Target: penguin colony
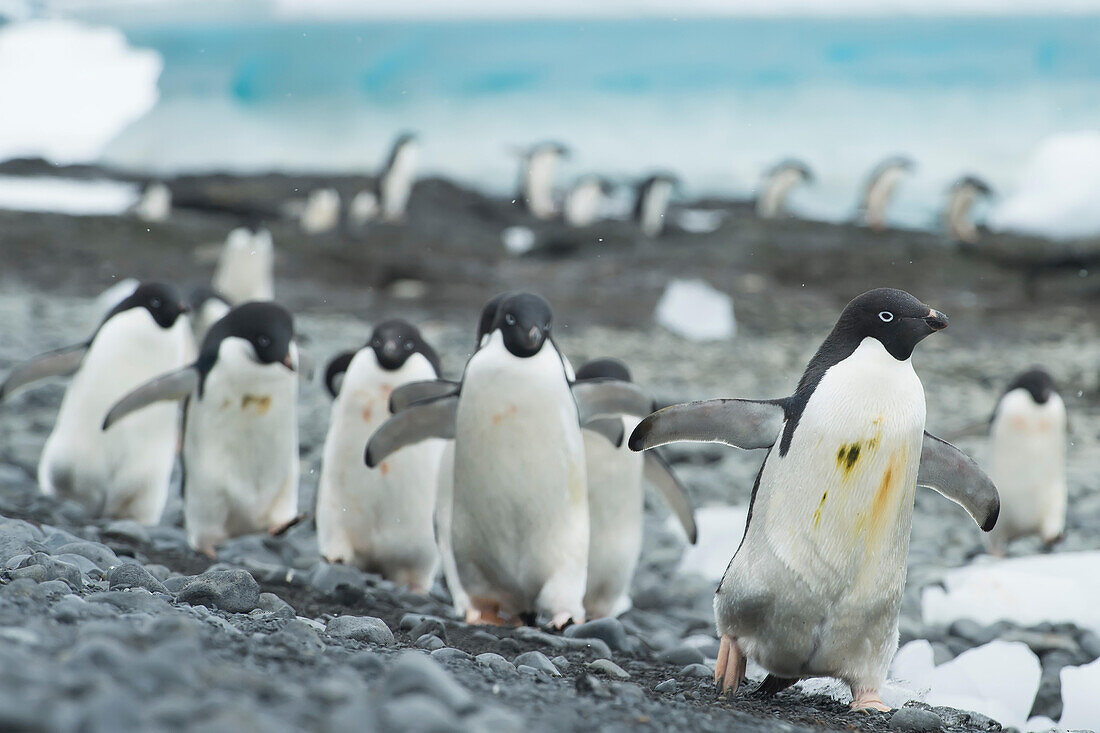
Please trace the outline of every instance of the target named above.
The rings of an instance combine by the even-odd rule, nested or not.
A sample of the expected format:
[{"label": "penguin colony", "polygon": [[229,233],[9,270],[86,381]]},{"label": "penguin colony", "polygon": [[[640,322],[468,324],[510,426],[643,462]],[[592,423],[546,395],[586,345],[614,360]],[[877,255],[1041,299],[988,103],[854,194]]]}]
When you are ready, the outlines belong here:
[{"label": "penguin colony", "polygon": [[[471,624],[547,625],[556,629],[629,609],[629,586],[641,551],[644,483],[656,487],[692,543],[697,533],[689,495],[654,448],[680,441],[716,442],[765,453],[753,487],[746,528],[713,599],[720,648],[714,680],[722,693],[738,692],[750,658],[769,673],[758,690],[771,695],[807,677],[834,677],[850,685],[854,710],[886,710],[879,693],[898,641],[898,623],[916,488],[927,486],[958,503],[987,535],[994,554],[1015,538],[1036,534],[1048,544],[1062,537],[1066,511],[1066,409],[1049,374],[1035,367],[1009,383],[989,422],[991,478],[959,450],[925,431],[925,390],[910,361],[920,342],[948,326],[947,316],[901,290],[874,289],[846,305],[790,395],[770,400],[717,399],[657,409],[623,362],[598,358],[574,369],[555,341],[551,304],[531,292],[501,292],[486,303],[477,322],[473,351],[456,382],[443,379],[440,358],[415,325],[401,320],[380,321],[362,346],[332,357],[323,376],[333,402],[314,514],[320,553],[330,561],[356,565],[424,594],[441,571],[458,612]],[[42,355],[15,368],[0,387],[0,404],[16,391],[48,377],[72,377],[40,461],[41,490],[78,501],[98,516],[159,522],[178,453],[186,530],[192,547],[213,557],[224,540],[256,532],[279,533],[300,520],[297,393],[307,371],[291,314],[274,302],[274,252],[269,232],[238,229],[226,241],[211,287],[197,289],[186,299],[170,284],[126,282],[104,294],[102,322],[87,341]],[[410,190],[416,139],[409,136],[396,144],[377,192],[385,220],[400,221]],[[564,147],[546,144],[525,154],[524,199],[537,217],[558,212],[548,182]],[[762,217],[781,216],[788,191],[813,177],[804,165],[788,161],[771,171],[757,210]],[[663,174],[646,180],[636,206],[639,224],[649,237],[658,234],[676,180]],[[908,162],[884,163],[868,183],[864,209],[872,227]],[[591,176],[578,183],[563,212],[579,224],[591,220],[606,183]],[[981,188],[970,180],[960,183],[956,218],[963,217]]]}]

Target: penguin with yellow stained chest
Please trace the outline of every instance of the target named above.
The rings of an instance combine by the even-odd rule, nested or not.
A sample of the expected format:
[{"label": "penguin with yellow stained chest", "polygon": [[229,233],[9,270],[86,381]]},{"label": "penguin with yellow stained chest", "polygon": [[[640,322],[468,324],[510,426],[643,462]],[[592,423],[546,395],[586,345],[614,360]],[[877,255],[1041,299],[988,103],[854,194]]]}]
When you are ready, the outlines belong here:
[{"label": "penguin with yellow stained chest", "polygon": [[629,446],[637,451],[676,441],[720,442],[746,449],[769,448],[754,487],[745,533],[716,593],[714,607],[721,643],[715,679],[726,691],[744,679],[746,659],[752,658],[769,672],[761,691],[776,692],[804,677],[837,677],[851,686],[854,710],[886,710],[878,694],[898,642],[898,620],[904,584],[916,485],[932,488],[963,506],[985,532],[993,528],[1000,508],[996,487],[973,462],[955,448],[925,432],[925,394],[911,363],[912,350],[925,337],[948,326],[946,317],[902,290],[876,289],[852,299],[806,369],[793,396],[769,401],[716,400],[669,407],[644,419],[631,436]]}]

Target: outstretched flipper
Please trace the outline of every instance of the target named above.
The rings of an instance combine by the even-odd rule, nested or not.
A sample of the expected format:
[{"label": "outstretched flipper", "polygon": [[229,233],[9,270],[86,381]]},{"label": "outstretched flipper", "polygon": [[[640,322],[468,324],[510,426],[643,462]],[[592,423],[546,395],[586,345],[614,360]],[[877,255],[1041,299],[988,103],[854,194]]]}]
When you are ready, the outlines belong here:
[{"label": "outstretched flipper", "polygon": [[628,415],[643,417],[651,413],[653,406],[652,399],[638,386],[630,382],[610,378],[581,380],[572,384],[571,389],[577,404],[581,425],[586,424],[595,418]]},{"label": "outstretched flipper", "polygon": [[373,468],[391,454],[404,447],[432,438],[451,439],[455,437],[458,396],[449,396],[428,402],[417,404],[389,418],[373,435],[367,445],[364,458],[367,466]]},{"label": "outstretched flipper", "polygon": [[995,525],[999,514],[1000,502],[996,486],[975,462],[952,445],[925,432],[917,481],[917,485],[932,489],[963,507],[983,530],[989,532]]},{"label": "outstretched flipper", "polygon": [[645,454],[644,467],[644,475],[646,480],[658,489],[681,524],[690,543],[695,544],[697,540],[697,528],[694,516],[694,510],[686,490],[673,473],[667,462],[655,451],[651,451]]},{"label": "outstretched flipper", "polygon": [[447,380],[438,379],[413,382],[399,386],[391,393],[389,406],[391,413],[396,414],[405,410],[417,403],[433,400],[445,397],[456,396],[460,390],[460,383]]},{"label": "outstretched flipper", "polygon": [[786,415],[783,400],[763,401],[732,399],[719,399],[674,405],[655,412],[642,420],[632,433],[628,443],[631,450],[639,451],[674,442],[716,442],[744,449],[769,448],[778,440]]},{"label": "outstretched flipper", "polygon": [[194,365],[189,365],[178,370],[157,377],[138,387],[118,401],[107,414],[101,429],[106,430],[119,420],[133,412],[160,401],[182,400],[188,397],[198,388],[199,374]]},{"label": "outstretched flipper", "polygon": [[50,377],[70,376],[78,370],[89,348],[90,343],[82,343],[42,354],[16,366],[0,387],[0,402],[21,388],[34,382]]},{"label": "outstretched flipper", "polygon": [[614,447],[619,448],[622,444],[625,437],[625,431],[622,419],[618,418],[596,418],[581,426],[583,428],[598,433],[608,440]]}]

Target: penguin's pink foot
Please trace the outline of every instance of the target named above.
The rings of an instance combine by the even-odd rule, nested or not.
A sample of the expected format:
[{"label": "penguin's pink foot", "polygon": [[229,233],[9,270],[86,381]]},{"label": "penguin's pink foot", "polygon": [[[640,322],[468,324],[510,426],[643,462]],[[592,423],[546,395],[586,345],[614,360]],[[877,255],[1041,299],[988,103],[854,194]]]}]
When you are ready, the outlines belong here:
[{"label": "penguin's pink foot", "polygon": [[472,605],[466,612],[466,623],[473,625],[480,625],[503,626],[507,625],[506,620],[499,614],[499,607],[495,604],[491,604],[486,607],[480,608]]},{"label": "penguin's pink foot", "polygon": [[[568,612],[559,612],[552,617],[550,624],[555,630],[560,631],[570,624],[576,622],[572,614]],[[579,622],[583,624],[583,619]]]},{"label": "penguin's pink foot", "polygon": [[298,515],[286,522],[270,527],[268,531],[271,536],[279,536],[283,534],[291,528],[303,521],[307,517],[304,513]]},{"label": "penguin's pink foot", "polygon": [[882,712],[890,712],[892,708],[884,704],[881,699],[877,690],[853,690],[853,701],[851,705],[851,710],[865,713]]},{"label": "penguin's pink foot", "polygon": [[745,675],[747,660],[742,654],[736,640],[727,634],[723,634],[720,643],[720,647],[715,672],[715,682],[723,696],[731,690],[736,694],[741,681]]}]

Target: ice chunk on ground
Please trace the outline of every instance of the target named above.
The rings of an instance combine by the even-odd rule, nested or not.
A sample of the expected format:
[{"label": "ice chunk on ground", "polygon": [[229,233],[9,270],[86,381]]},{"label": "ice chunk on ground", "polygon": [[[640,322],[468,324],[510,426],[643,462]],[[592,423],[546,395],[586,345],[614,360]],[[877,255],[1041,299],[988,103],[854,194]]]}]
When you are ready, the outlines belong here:
[{"label": "ice chunk on ground", "polygon": [[1087,131],[1055,135],[1043,140],[1020,175],[1020,186],[994,208],[989,218],[990,228],[1066,238],[1100,234],[1100,132]]},{"label": "ice chunk on ground", "polygon": [[77,216],[104,216],[121,214],[130,209],[139,199],[140,193],[136,185],[108,180],[84,180],[54,177],[0,176],[0,208],[9,210],[59,213]]},{"label": "ice chunk on ground", "polygon": [[[696,544],[687,546],[681,559],[678,572],[696,574],[715,582],[721,579],[743,536],[747,515],[747,508],[742,506],[712,506],[696,509],[695,516],[698,532]],[[683,531],[675,516],[668,518],[669,527],[679,535]]]},{"label": "ice chunk on ground", "polygon": [[658,302],[655,316],[658,323],[679,336],[695,341],[707,341],[731,338],[737,333],[732,299],[702,280],[672,280]]},{"label": "ice chunk on ground", "polygon": [[1054,554],[980,563],[952,570],[944,578],[944,588],[933,586],[923,589],[922,612],[924,621],[929,624],[948,624],[960,618],[969,618],[986,625],[1003,619],[1026,627],[1045,622],[1069,622],[1100,633],[1100,575],[1095,571],[1100,565],[1100,551]]},{"label": "ice chunk on ground", "polygon": [[1067,730],[1079,729],[1092,730],[1100,730],[1100,675],[1100,658],[1089,664],[1081,666],[1066,666],[1060,671],[1061,691],[1063,706],[1063,712],[1058,726]]},{"label": "ice chunk on ground", "polygon": [[942,665],[934,666],[932,648],[926,640],[917,640],[907,644],[898,651],[891,666],[890,676],[902,688],[914,689],[916,698],[934,706],[944,706],[973,711],[989,716],[1005,726],[1024,728],[1038,689],[1042,671],[1038,658],[1024,643],[996,641],[969,650]]},{"label": "ice chunk on ground", "polygon": [[519,255],[524,254],[534,248],[535,242],[535,234],[530,228],[523,226],[512,226],[503,230],[502,235],[502,242],[505,248],[510,254]]},{"label": "ice chunk on ground", "polygon": [[710,233],[715,231],[720,227],[726,212],[719,210],[697,209],[684,209],[679,212],[677,219],[678,226],[689,233]]},{"label": "ice chunk on ground", "polygon": [[57,19],[20,22],[0,27],[0,98],[5,113],[0,116],[0,159],[24,156],[41,156],[60,164],[94,159],[111,139],[153,107],[158,97],[157,83],[163,63],[155,51],[131,48],[122,33],[112,28],[93,27],[70,21]]}]

